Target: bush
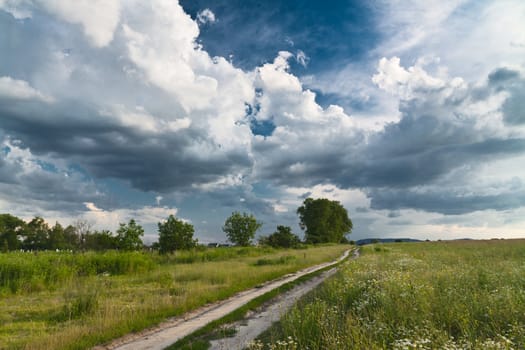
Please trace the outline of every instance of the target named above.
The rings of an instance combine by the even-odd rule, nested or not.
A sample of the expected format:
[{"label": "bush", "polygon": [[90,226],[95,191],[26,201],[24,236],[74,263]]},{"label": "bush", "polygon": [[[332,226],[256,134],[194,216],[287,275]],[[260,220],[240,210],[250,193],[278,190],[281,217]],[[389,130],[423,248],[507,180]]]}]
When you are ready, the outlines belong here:
[{"label": "bush", "polygon": [[287,226],[283,226],[279,225],[276,232],[272,233],[269,237],[261,237],[259,241],[261,245],[267,245],[271,246],[275,248],[293,248],[297,247],[300,243],[299,237],[291,232],[291,228]]}]

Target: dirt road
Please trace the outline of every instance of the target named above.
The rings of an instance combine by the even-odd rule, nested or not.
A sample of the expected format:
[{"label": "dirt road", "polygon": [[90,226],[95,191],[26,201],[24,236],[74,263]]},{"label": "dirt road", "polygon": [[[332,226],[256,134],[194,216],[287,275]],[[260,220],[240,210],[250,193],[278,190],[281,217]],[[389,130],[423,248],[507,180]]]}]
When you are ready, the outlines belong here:
[{"label": "dirt road", "polygon": [[94,350],[110,349],[127,350],[161,350],[190,334],[205,326],[212,321],[219,319],[244,305],[250,301],[272,290],[303,276],[311,273],[334,265],[348,257],[350,250],[348,250],[339,258],[335,261],[322,264],[310,267],[292,274],[287,275],[280,279],[268,282],[259,288],[255,288],[241,292],[223,301],[210,305],[208,305],[176,318],[170,319],[154,328],[138,333],[131,334],[116,340],[107,345],[99,346],[95,347]]},{"label": "dirt road", "polygon": [[[224,338],[211,341],[211,346],[208,350],[241,350],[246,348],[248,344],[254,340],[262,333],[270,327],[273,323],[277,321],[303,296],[321,284],[327,278],[333,275],[337,270],[335,267],[296,286],[290,290],[282,294],[252,313],[245,319],[230,326],[235,328],[236,332],[233,337]],[[359,251],[355,249],[353,257],[356,258],[359,256]]]},{"label": "dirt road", "polygon": [[332,275],[337,271],[335,267],[296,286],[292,289],[278,296],[268,305],[250,315],[242,321],[229,326],[236,329],[235,336],[211,341],[211,346],[208,350],[240,350],[245,349],[248,344],[258,337],[262,333],[270,327],[273,323],[278,321],[286,311],[288,311],[294,304],[300,298],[323,282],[326,278]]}]

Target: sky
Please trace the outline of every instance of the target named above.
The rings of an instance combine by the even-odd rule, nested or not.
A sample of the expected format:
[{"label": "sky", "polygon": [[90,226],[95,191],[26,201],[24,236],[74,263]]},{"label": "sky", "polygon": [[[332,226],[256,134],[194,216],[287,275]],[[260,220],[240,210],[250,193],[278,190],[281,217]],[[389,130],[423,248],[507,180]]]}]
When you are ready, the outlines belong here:
[{"label": "sky", "polygon": [[259,234],[270,234],[279,225],[288,225],[301,236],[296,211],[306,197],[335,199],[345,206],[355,226],[350,239],[374,237],[406,237],[422,239],[491,238],[525,237],[525,3],[521,0],[360,1],[232,0],[0,0],[0,210],[28,220],[39,214],[51,224],[87,220],[97,229],[113,229],[133,218],[146,229],[145,242],[157,240],[157,223],[172,214],[194,225],[196,238],[205,243],[227,241],[221,227],[233,211],[252,213],[264,224]]}]

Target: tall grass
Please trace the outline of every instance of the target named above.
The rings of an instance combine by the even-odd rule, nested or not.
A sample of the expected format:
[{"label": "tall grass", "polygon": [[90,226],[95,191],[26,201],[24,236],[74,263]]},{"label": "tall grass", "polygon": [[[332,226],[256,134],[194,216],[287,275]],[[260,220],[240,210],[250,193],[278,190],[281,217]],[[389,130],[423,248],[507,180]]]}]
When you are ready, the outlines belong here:
[{"label": "tall grass", "polygon": [[0,254],[0,294],[0,349],[85,349],[133,331],[140,330],[160,322],[168,317],[178,315],[207,303],[223,299],[239,291],[253,287],[266,281],[317,263],[335,259],[348,247],[339,245],[312,248],[301,250],[282,250],[254,248],[219,248],[181,252],[168,256],[162,256],[152,253],[121,253],[117,252],[76,254],[68,253],[16,253]]},{"label": "tall grass", "polygon": [[53,290],[67,281],[78,276],[91,276],[99,274],[107,274],[118,275],[139,272],[145,272],[153,268],[154,264],[153,255],[149,255],[135,252],[114,252],[97,253],[93,252],[83,253],[75,253],[63,252],[59,253],[49,252],[30,253],[26,252],[16,252],[5,254],[0,254],[0,294],[13,293],[30,293],[45,290]]},{"label": "tall grass", "polygon": [[282,319],[281,323],[251,348],[256,349],[519,349],[525,348],[525,241],[512,241],[419,243],[378,245],[364,248],[362,257],[346,264],[336,277],[303,300]]}]

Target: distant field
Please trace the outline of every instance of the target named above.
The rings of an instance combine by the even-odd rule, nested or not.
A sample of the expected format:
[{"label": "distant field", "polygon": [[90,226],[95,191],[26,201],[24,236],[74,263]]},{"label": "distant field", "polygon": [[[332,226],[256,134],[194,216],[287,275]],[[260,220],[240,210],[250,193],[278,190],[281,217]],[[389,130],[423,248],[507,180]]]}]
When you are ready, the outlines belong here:
[{"label": "distant field", "polygon": [[342,244],[294,250],[279,250],[263,248],[219,248],[177,253],[171,256],[160,256],[154,253],[87,253],[81,254],[48,252],[35,254],[29,253],[0,253],[0,349],[85,349],[123,335],[155,324],[170,316],[178,315],[207,303],[223,299],[239,291],[253,287],[263,282],[300,269],[339,257],[349,247]]},{"label": "distant field", "polygon": [[495,240],[491,241],[469,241],[380,244],[362,247],[362,255],[359,259],[345,263],[336,277],[326,282],[324,286],[300,302],[280,323],[253,345],[253,349],[525,349],[525,240]]}]

